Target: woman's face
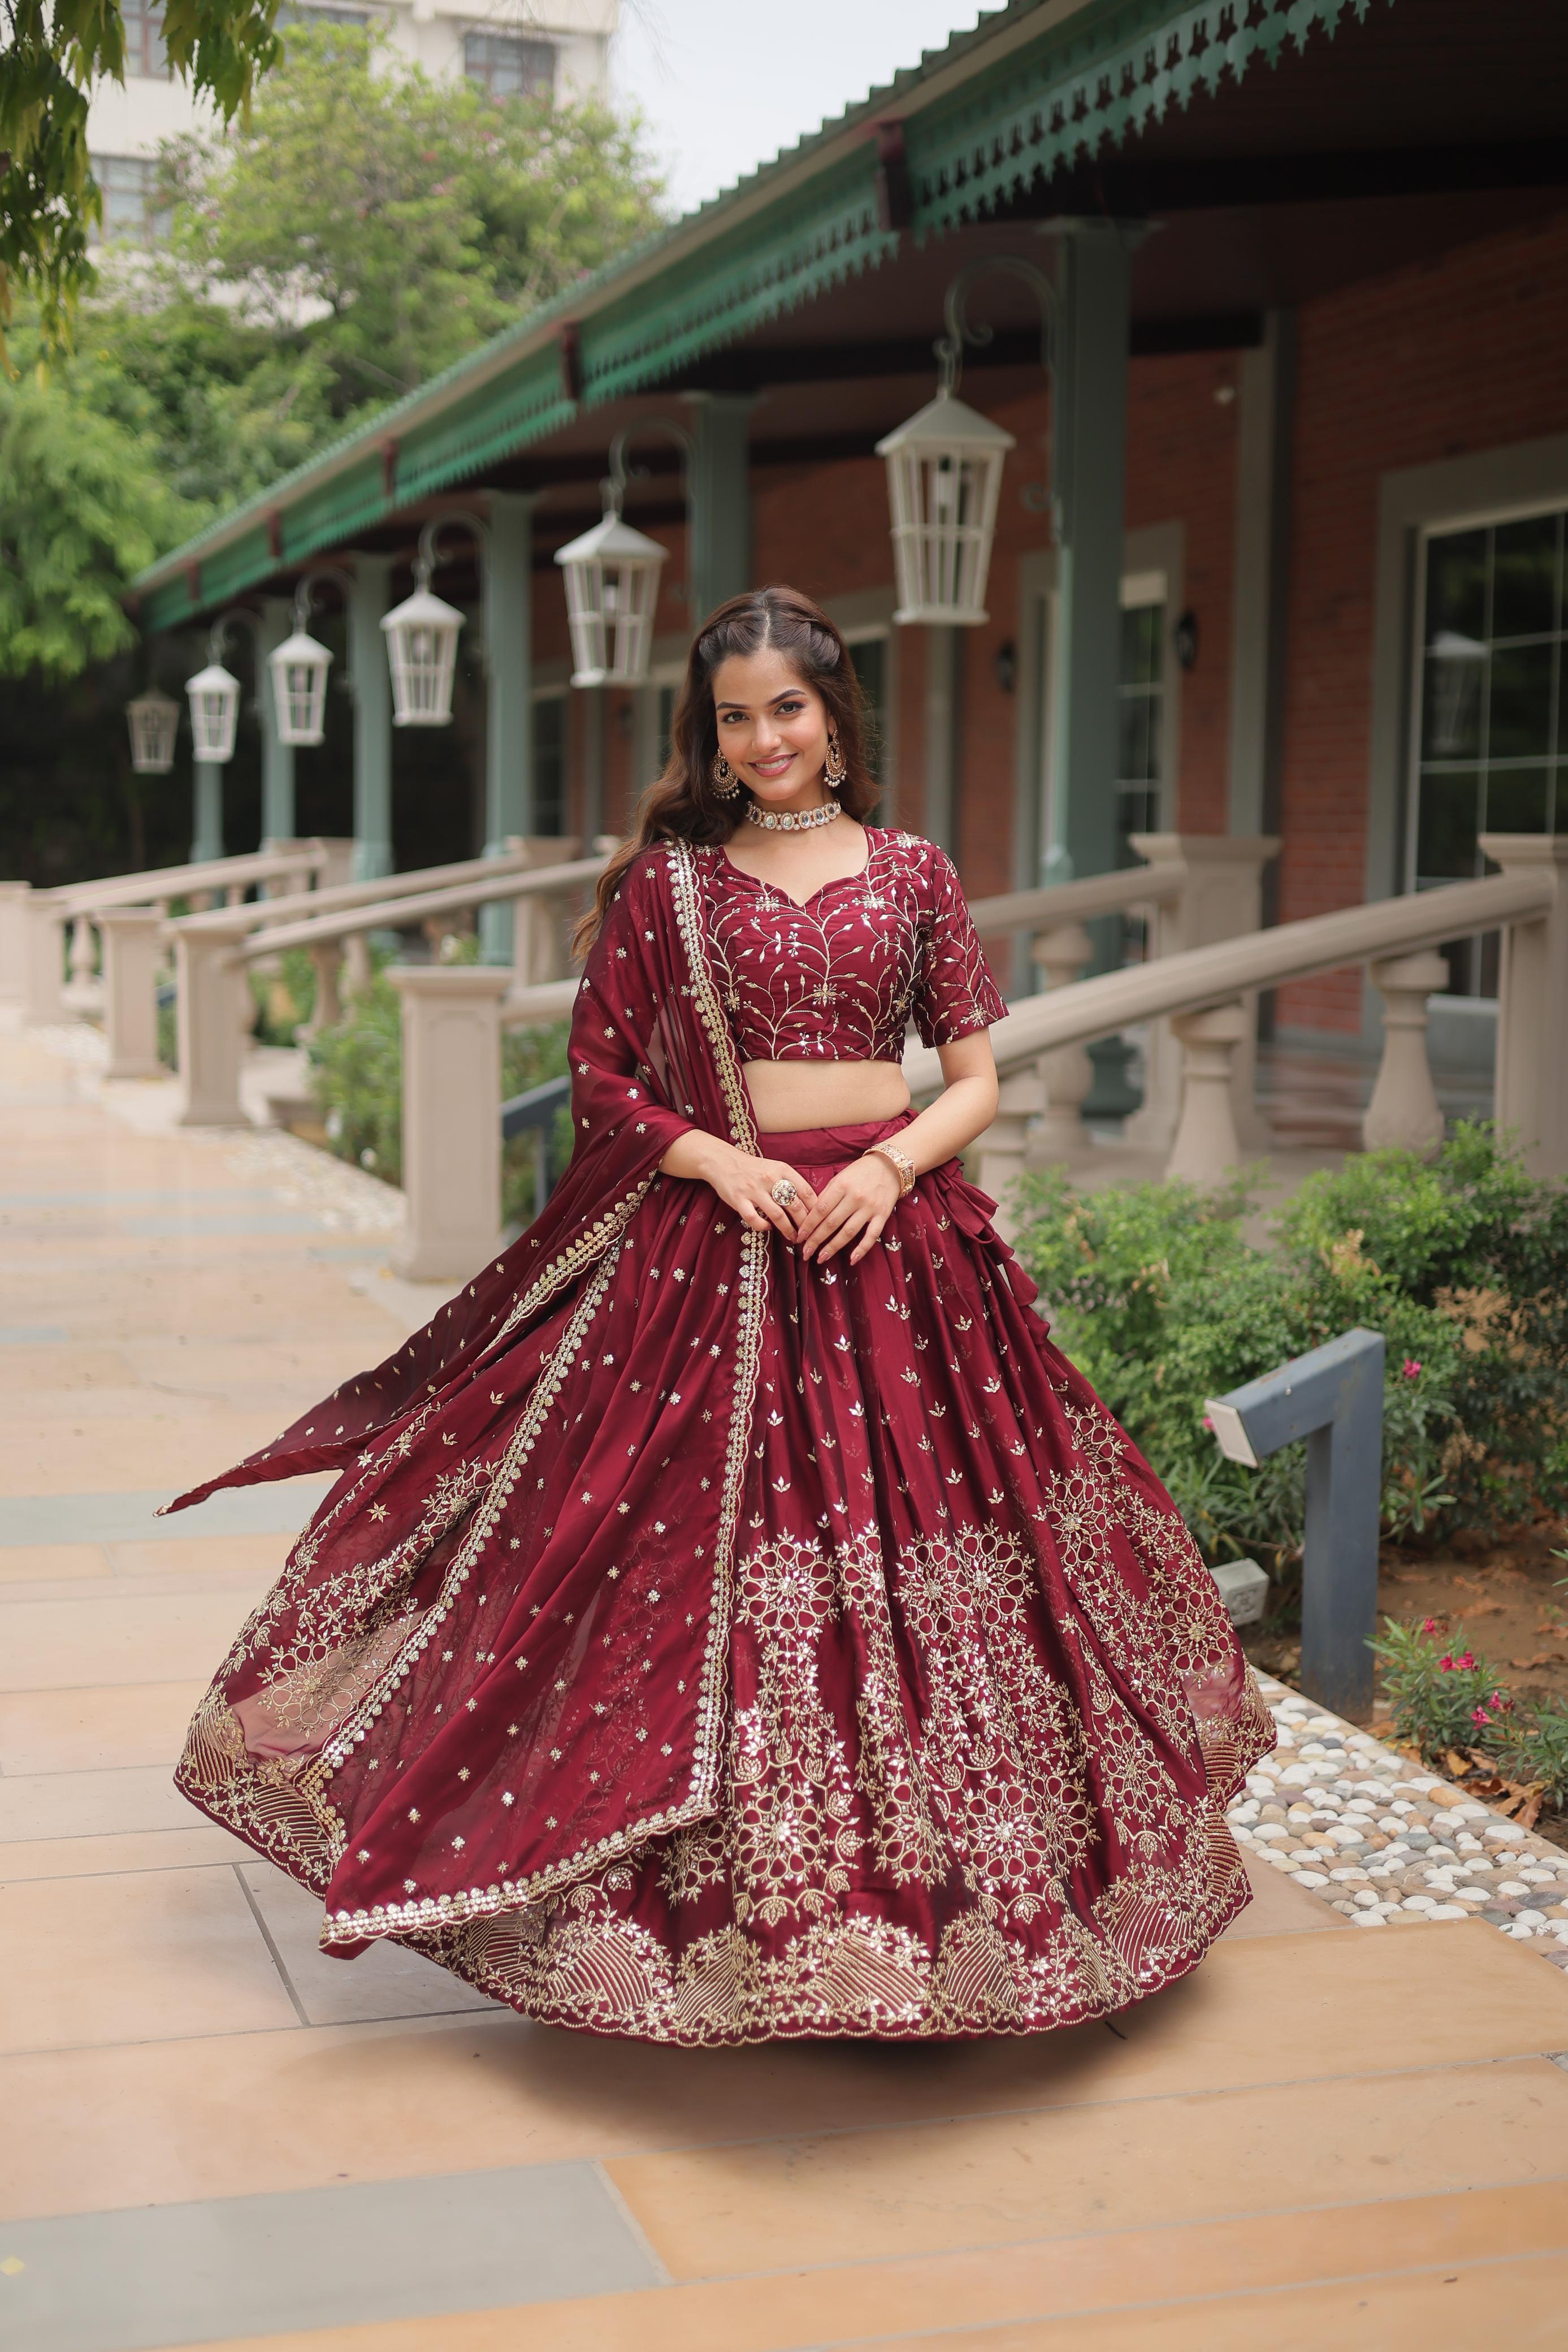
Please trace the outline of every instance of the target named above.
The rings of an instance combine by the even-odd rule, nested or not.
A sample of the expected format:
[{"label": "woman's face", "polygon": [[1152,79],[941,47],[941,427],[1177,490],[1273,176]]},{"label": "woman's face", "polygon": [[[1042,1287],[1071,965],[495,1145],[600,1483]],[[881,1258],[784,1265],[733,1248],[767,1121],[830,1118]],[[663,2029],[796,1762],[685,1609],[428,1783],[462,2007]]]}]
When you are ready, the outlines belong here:
[{"label": "woman's face", "polygon": [[737,775],[763,806],[773,808],[815,805],[826,797],[821,776],[829,748],[829,719],[821,694],[802,681],[787,658],[772,647],[747,656],[731,656],[719,665],[712,680],[718,747]]}]

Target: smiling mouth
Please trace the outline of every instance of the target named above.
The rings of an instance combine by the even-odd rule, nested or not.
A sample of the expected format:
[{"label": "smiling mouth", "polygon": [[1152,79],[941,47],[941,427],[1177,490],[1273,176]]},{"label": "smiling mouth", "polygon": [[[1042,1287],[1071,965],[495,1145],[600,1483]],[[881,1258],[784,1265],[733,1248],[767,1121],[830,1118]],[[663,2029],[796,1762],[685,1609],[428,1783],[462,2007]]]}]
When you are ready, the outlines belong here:
[{"label": "smiling mouth", "polygon": [[781,758],[768,761],[757,761],[752,763],[754,772],[758,776],[772,780],[785,773],[794,763],[795,754],[790,753]]}]

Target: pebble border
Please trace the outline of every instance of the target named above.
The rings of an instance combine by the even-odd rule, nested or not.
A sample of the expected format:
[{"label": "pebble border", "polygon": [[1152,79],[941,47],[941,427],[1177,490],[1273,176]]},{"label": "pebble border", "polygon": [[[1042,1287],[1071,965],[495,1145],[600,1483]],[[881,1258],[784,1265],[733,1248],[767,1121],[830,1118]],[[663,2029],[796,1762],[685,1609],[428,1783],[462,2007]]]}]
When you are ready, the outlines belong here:
[{"label": "pebble border", "polygon": [[1241,1847],[1283,1873],[1358,1927],[1380,1927],[1478,1916],[1568,1972],[1568,1853],[1532,1832],[1521,1831],[1488,1806],[1289,1687],[1260,1673],[1260,1686],[1278,1728],[1278,1748],[1254,1768],[1227,1815]]}]

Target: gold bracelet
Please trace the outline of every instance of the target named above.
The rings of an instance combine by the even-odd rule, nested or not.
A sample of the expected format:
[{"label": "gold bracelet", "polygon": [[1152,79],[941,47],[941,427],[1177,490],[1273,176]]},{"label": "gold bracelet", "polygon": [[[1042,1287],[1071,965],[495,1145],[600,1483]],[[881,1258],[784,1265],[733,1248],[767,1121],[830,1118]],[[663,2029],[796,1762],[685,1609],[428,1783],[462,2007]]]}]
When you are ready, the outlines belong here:
[{"label": "gold bracelet", "polygon": [[897,1144],[884,1139],[869,1148],[868,1156],[873,1154],[882,1156],[896,1170],[900,1183],[899,1199],[906,1198],[914,1189],[916,1178],[916,1170],[913,1158]]}]

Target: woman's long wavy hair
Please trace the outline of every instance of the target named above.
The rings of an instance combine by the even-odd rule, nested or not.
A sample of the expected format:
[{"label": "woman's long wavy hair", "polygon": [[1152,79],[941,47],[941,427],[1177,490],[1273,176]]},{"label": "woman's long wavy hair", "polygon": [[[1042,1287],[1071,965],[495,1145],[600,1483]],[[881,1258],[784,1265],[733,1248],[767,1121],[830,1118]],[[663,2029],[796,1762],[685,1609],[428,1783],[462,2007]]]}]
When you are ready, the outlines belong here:
[{"label": "woman's long wavy hair", "polygon": [[694,638],[673,720],[670,755],[663,773],[641,795],[632,837],[613,855],[598,883],[594,906],[577,926],[572,945],[578,956],[587,953],[627,867],[647,848],[664,840],[712,845],[727,840],[751,797],[745,787],[727,800],[717,793],[711,772],[718,744],[712,679],[725,659],[773,648],[821,698],[843,757],[846,775],[835,796],[846,813],[862,821],[875,806],[881,789],[868,763],[864,701],[847,647],[837,627],[812,600],[788,586],[768,586],[731,597],[710,614]]}]

